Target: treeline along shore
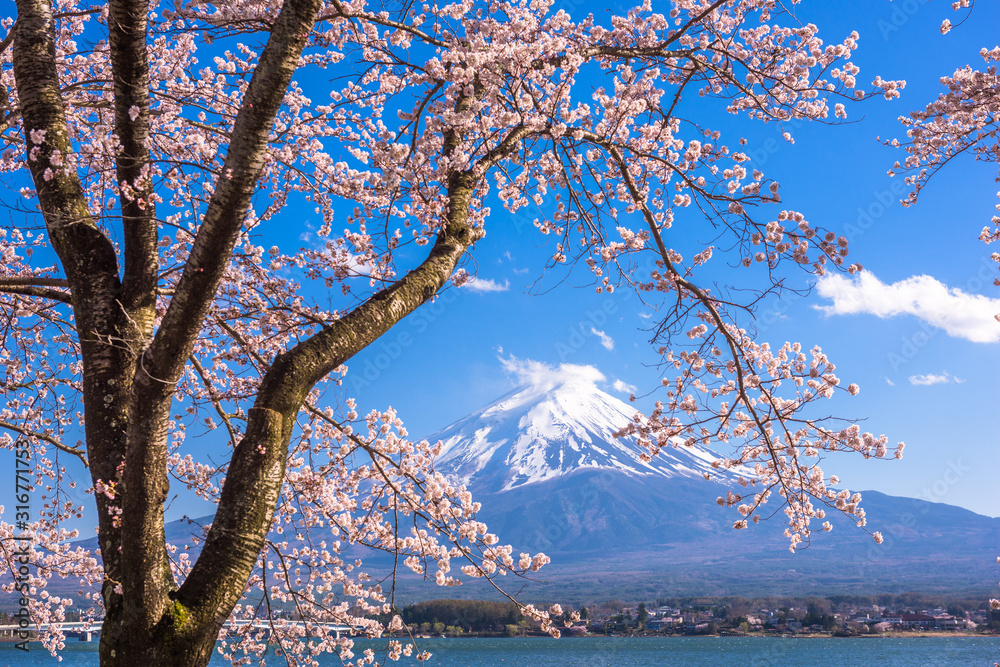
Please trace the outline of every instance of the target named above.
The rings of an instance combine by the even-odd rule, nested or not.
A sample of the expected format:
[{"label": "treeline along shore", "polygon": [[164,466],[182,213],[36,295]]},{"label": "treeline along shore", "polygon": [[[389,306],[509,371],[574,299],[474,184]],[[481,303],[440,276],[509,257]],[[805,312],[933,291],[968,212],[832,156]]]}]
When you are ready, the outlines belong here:
[{"label": "treeline along shore", "polygon": [[[911,636],[944,633],[951,635],[1000,635],[1000,612],[990,610],[987,600],[969,596],[950,596],[909,593],[865,596],[851,595],[752,598],[734,597],[684,597],[635,602],[612,600],[576,606],[564,605],[560,622],[564,635],[810,635],[864,636],[889,634]],[[517,605],[509,601],[446,599],[419,602],[396,610],[407,626],[407,633],[417,636],[527,636],[543,634],[537,624],[522,615]]]}]

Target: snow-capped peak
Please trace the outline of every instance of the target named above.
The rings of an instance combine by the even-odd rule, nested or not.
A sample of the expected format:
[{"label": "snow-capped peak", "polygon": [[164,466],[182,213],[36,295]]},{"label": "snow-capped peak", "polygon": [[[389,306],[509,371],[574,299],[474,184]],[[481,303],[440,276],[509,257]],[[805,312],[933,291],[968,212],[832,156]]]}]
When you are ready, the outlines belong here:
[{"label": "snow-capped peak", "polygon": [[[637,409],[598,389],[597,384],[605,379],[594,367],[564,365],[555,370],[538,363],[539,368],[532,368],[532,377],[518,376],[529,381],[491,404],[429,437],[430,442],[443,441],[443,449],[434,466],[437,470],[465,484],[475,483],[477,489],[493,492],[505,491],[585,469],[614,471],[631,476],[700,477],[707,472],[717,479],[725,473],[710,466],[720,457],[700,446],[683,446],[665,449],[649,463],[640,460],[641,451],[633,438],[616,439],[613,433],[629,423]],[[551,370],[548,374],[538,373],[545,369]]]}]

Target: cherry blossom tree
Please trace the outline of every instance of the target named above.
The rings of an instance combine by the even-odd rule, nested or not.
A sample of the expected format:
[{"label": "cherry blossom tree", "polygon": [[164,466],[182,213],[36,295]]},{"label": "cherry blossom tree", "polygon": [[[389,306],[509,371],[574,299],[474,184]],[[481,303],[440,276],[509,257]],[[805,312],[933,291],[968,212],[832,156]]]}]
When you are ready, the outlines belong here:
[{"label": "cherry blossom tree", "polygon": [[[52,651],[62,645],[59,625],[70,602],[44,590],[53,575],[79,579],[102,623],[101,665],[205,665],[219,640],[233,661],[261,656],[276,643],[289,664],[313,664],[323,651],[370,664],[323,623],[346,624],[371,637],[401,630],[391,586],[365,571],[352,550],[362,546],[391,553],[396,563],[444,585],[534,572],[549,560],[542,554],[517,554],[479,523],[472,497],[433,471],[434,443],[412,441],[391,407],[366,413],[336,391],[353,356],[442,290],[468,281],[468,258],[497,205],[514,215],[539,205],[538,233],[552,237],[551,266],[579,263],[593,272],[598,293],[628,288],[661,303],[660,352],[669,370],[657,409],[628,426],[652,457],[662,448],[715,439],[733,446],[725,465],[746,471],[745,487],[719,501],[738,508],[743,529],[770,497],[780,497],[793,550],[832,506],[864,526],[859,500],[817,465],[826,451],[854,450],[869,458],[890,454],[885,438],[810,416],[810,403],[845,389],[820,349],[758,342],[736,320],[754,304],[731,300],[700,282],[714,256],[768,281],[763,294],[779,289],[785,264],[817,273],[846,266],[847,241],[780,207],[780,187],[751,166],[744,140],[699,122],[698,109],[710,104],[778,127],[792,119],[838,123],[854,100],[897,96],[902,83],[876,78],[866,90],[851,59],[858,34],[828,44],[778,0],[672,0],[659,11],[649,1],[621,16],[570,15],[547,0],[370,5],[364,0],[311,0],[162,3],[17,0],[17,16],[2,20],[3,155],[11,223],[0,229],[4,447],[30,450],[34,486],[44,504],[36,521],[0,523],[3,565],[16,574],[23,544],[36,570],[15,582]],[[166,542],[163,516],[171,484],[217,504],[197,555]],[[66,522],[82,510],[66,491],[84,465],[98,513],[99,555],[72,545]],[[275,245],[308,207],[322,220],[317,243],[297,249]],[[670,230],[678,222],[702,226],[720,240],[685,259]],[[209,431],[229,440],[222,463],[204,454]],[[312,625],[283,621],[271,611],[287,605]],[[524,611],[552,630],[548,612],[524,604]],[[392,639],[386,660],[415,650]],[[262,617],[269,627],[230,623]]]}]

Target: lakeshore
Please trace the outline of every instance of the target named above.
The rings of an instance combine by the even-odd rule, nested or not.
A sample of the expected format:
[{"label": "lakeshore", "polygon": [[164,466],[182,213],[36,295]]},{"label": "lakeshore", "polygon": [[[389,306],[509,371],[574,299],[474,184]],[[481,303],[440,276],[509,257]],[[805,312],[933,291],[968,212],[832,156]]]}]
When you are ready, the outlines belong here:
[{"label": "lakeshore", "polygon": [[[884,667],[911,667],[918,664],[945,667],[994,664],[1000,654],[1000,637],[924,637],[918,642],[911,638],[877,637],[848,639],[813,637],[809,641],[780,637],[707,637],[586,637],[567,639],[507,638],[426,639],[417,641],[418,648],[432,653],[431,659],[423,664],[408,657],[394,664],[409,667],[432,665],[441,667],[598,667],[627,664],[631,667],[731,667],[735,665],[753,665],[757,667],[783,667],[791,663],[812,665],[837,664],[841,667],[868,667],[874,663]],[[0,665],[7,667],[38,667],[58,663],[36,642],[28,653],[0,645]],[[98,667],[97,646],[95,642],[67,642],[60,667]],[[384,640],[357,640],[353,649],[356,656],[369,647],[381,661],[386,645]],[[341,662],[336,656],[325,655],[319,658],[320,667],[333,667]],[[226,667],[229,663],[216,654],[209,667]]]},{"label": "lakeshore", "polygon": [[[852,635],[825,633],[772,634],[762,633],[747,633],[736,635],[728,633],[695,635],[633,634],[563,634],[559,639],[575,640],[580,639],[610,640],[623,639],[681,639],[704,640],[722,638],[781,639],[827,639],[840,640],[863,639],[1000,639],[1000,635],[990,632],[981,633],[971,632],[924,632],[890,632],[878,634]],[[411,637],[403,635],[390,635],[389,638],[401,641],[489,640],[511,641],[516,640],[548,640],[553,638],[546,633],[532,632],[512,637],[502,633],[471,632],[459,634],[438,636],[418,635]],[[20,643],[21,639],[0,636],[0,645]],[[33,650],[41,650],[41,644],[33,635],[29,642]],[[68,638],[69,643],[77,643],[74,638]],[[371,641],[356,637],[354,641]]]}]

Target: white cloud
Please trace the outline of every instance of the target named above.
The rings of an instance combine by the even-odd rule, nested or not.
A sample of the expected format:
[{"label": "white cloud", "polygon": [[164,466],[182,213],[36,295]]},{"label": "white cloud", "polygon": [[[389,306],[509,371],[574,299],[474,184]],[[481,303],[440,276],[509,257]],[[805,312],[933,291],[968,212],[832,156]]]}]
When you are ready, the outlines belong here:
[{"label": "white cloud", "polygon": [[597,330],[593,325],[590,329],[591,333],[598,337],[602,346],[609,351],[614,350],[614,340],[602,330]]},{"label": "white cloud", "polygon": [[965,292],[957,288],[951,288],[928,275],[913,276],[890,285],[883,283],[872,273],[863,271],[852,278],[839,274],[828,274],[819,279],[817,286],[818,295],[833,300],[832,305],[814,306],[828,315],[836,315],[868,313],[884,318],[907,314],[914,315],[932,325],[942,328],[951,336],[979,343],[996,342],[1000,339],[1000,326],[994,316],[1000,311],[1000,300]]},{"label": "white cloud", "polygon": [[946,372],[939,374],[912,375],[908,377],[909,382],[916,386],[928,386],[938,384],[956,383],[961,384],[966,380],[957,378]]},{"label": "white cloud", "polygon": [[885,380],[889,386],[895,386],[895,384],[892,380],[887,377],[884,377]]},{"label": "white cloud", "polygon": [[462,286],[473,291],[482,293],[491,292],[500,292],[509,290],[509,281],[505,280],[502,284],[490,279],[479,278],[473,276]]},{"label": "white cloud", "polygon": [[569,364],[564,363],[556,367],[537,361],[526,359],[518,359],[512,355],[506,358],[499,357],[499,361],[506,372],[514,376],[519,385],[529,385],[540,391],[546,391],[558,385],[569,384],[580,385],[586,388],[595,388],[597,383],[606,381],[605,376],[593,366]]},{"label": "white cloud", "polygon": [[637,390],[636,386],[626,383],[619,379],[615,379],[612,385],[613,389],[619,392],[630,394],[634,394]]}]

